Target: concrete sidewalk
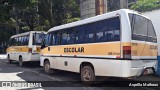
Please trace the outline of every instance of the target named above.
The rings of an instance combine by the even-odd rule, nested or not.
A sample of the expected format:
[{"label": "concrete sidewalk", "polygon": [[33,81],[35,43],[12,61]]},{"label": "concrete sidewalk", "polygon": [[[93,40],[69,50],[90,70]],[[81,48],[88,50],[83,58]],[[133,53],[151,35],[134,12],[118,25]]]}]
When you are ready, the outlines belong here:
[{"label": "concrete sidewalk", "polygon": [[7,59],[7,55],[5,54],[0,54],[0,59]]}]

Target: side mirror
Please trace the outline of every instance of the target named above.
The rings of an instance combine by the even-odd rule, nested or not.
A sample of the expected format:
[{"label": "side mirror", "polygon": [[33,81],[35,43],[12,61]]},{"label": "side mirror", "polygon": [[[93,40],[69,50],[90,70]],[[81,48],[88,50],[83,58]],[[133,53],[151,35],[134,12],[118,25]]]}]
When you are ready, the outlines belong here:
[{"label": "side mirror", "polygon": [[45,45],[43,43],[41,46],[41,49],[45,48]]}]

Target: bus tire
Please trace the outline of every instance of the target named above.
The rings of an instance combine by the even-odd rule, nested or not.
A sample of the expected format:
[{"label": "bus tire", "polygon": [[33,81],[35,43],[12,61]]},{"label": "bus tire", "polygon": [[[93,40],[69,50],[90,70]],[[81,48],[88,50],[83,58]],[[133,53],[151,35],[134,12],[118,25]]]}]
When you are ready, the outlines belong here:
[{"label": "bus tire", "polygon": [[82,82],[86,85],[90,85],[94,84],[95,80],[95,74],[93,68],[90,66],[84,66],[83,68],[82,66],[81,73],[81,78]]},{"label": "bus tire", "polygon": [[52,71],[50,67],[50,62],[48,60],[44,62],[44,68],[43,66],[45,73],[50,74],[52,73]]},{"label": "bus tire", "polygon": [[8,55],[7,58],[9,64],[13,63],[12,62],[11,58],[10,60],[10,55]]},{"label": "bus tire", "polygon": [[21,68],[24,64],[23,59],[20,55],[19,60],[19,65]]}]

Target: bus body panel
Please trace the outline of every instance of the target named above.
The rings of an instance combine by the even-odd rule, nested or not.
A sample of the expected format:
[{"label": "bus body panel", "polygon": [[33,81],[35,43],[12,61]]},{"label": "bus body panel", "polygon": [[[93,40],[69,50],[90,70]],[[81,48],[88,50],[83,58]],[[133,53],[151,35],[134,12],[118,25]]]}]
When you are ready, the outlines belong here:
[{"label": "bus body panel", "polygon": [[151,59],[156,60],[157,58],[157,47],[156,49],[157,45],[158,44],[149,42],[142,41],[138,41],[132,40],[132,59]]},{"label": "bus body panel", "polygon": [[[131,34],[130,23],[129,25],[130,21],[129,23],[129,18],[125,18],[128,17],[127,13],[125,11],[121,11],[120,13],[121,21],[121,42],[131,42]],[[122,48],[122,47],[121,46],[121,48]]]},{"label": "bus body panel", "polygon": [[[121,60],[117,60],[111,59],[109,58],[114,58],[118,57],[119,59],[120,55],[120,42],[101,42],[103,43],[87,44],[69,45],[53,46],[49,46],[50,50],[49,52],[47,47],[41,50],[41,56],[42,54],[40,61],[41,62],[40,65],[43,66],[44,66],[44,60],[46,59],[50,61],[51,68],[63,70],[75,72],[79,73],[80,71],[80,66],[82,63],[83,62],[88,62],[92,64],[95,68],[95,74],[99,76],[103,76],[107,75],[111,76],[111,74],[114,74],[114,76],[119,75],[117,76],[121,75]],[[111,67],[116,69],[114,73],[112,70]],[[68,66],[65,66],[65,62],[69,63],[68,64]],[[114,66],[117,64],[119,64],[116,68]],[[105,68],[106,71],[100,71]],[[84,50],[85,51],[81,51],[82,47]],[[113,73],[107,73],[109,72],[113,72]],[[71,52],[70,50],[71,48]],[[73,53],[72,51],[73,49]],[[103,58],[105,59],[102,59]],[[107,59],[108,58],[110,59]]]},{"label": "bus body panel", "polygon": [[[58,57],[54,57],[54,60],[53,57],[41,57],[41,61],[40,65],[43,66],[44,64],[44,59],[48,59],[50,63],[51,67],[52,68],[62,70],[69,71],[73,72],[80,73],[80,66],[83,62],[87,62],[92,64],[94,67],[95,75],[98,76],[113,76],[118,77],[122,75],[122,71],[121,66],[122,68],[121,60],[107,59],[109,60],[105,59],[94,59],[82,58],[84,59],[80,58],[74,58]],[[65,66],[65,62],[69,63],[67,64],[69,65]],[[114,71],[113,69],[114,67]]]},{"label": "bus body panel", "polygon": [[[148,68],[150,69],[153,68],[156,70],[157,66],[157,60],[123,60],[122,63],[122,77],[129,77],[142,75],[144,70]],[[148,72],[151,73],[153,73],[153,71]]]},{"label": "bus body panel", "polygon": [[[13,60],[19,61],[19,57],[21,56],[23,60],[23,62],[34,61],[40,61],[40,54],[39,56],[40,49],[40,45],[33,45],[33,34],[38,33],[36,34],[43,33],[45,32],[37,31],[32,31],[30,32],[24,33],[12,36],[11,39],[17,39],[18,37],[19,43],[22,42],[24,42],[20,44],[24,44],[22,45],[18,45],[17,43],[13,44],[11,41],[10,45],[11,44],[7,49],[7,55],[10,56],[10,59]],[[19,41],[20,36],[21,38]],[[28,37],[28,42],[27,40]],[[23,40],[22,38],[23,36]],[[25,42],[25,44],[23,43]]]},{"label": "bus body panel", "polygon": [[[155,57],[156,57],[157,53],[156,47],[156,43],[151,42],[147,42],[141,43],[141,41],[132,39],[132,30],[128,13],[132,13],[138,15],[141,15],[137,13],[133,11],[127,10],[122,10],[124,9],[116,11],[107,13],[107,14],[100,15],[80,21],[75,22],[64,25],[58,26],[50,29],[48,33],[49,34],[50,34],[57,31],[61,31],[67,28],[79,26],[81,25],[84,26],[89,23],[92,23],[119,16],[120,20],[120,40],[118,41],[102,42],[92,43],[88,43],[64,45],[49,45],[45,47],[45,48],[41,50],[41,54],[40,65],[44,67],[44,64],[45,60],[49,60],[51,67],[51,68],[75,72],[80,73],[80,68],[81,63],[86,62],[88,62],[92,64],[94,68],[96,77],[97,76],[107,76],[124,77],[128,77],[137,76],[141,75],[146,68],[153,68],[156,70],[157,61]],[[124,57],[124,47],[128,47],[130,48],[129,59]],[[142,15],[141,16],[148,18]]]},{"label": "bus body panel", "polygon": [[[69,45],[53,46],[49,46],[47,47],[42,50],[41,53],[43,55],[47,55],[58,56],[56,55],[61,56],[59,55],[66,56],[72,56],[72,57],[76,55],[77,57],[81,56],[79,57],[95,57],[95,58],[97,57],[104,58],[102,57],[107,58],[113,58],[120,57],[120,42],[118,41],[116,42],[109,42],[95,43],[89,44],[91,43],[85,44]],[[50,50],[48,50],[48,47],[50,48]]]},{"label": "bus body panel", "polygon": [[[11,60],[15,60],[18,61],[20,56],[22,56],[24,62],[31,61],[39,61],[40,60],[40,56],[37,52],[37,54],[28,53],[28,49],[27,52],[23,52],[19,51],[15,52],[16,51],[10,52],[8,52],[7,55],[9,55]],[[11,48],[12,48],[12,47],[11,46]],[[21,48],[21,47],[20,46],[20,48]]]}]

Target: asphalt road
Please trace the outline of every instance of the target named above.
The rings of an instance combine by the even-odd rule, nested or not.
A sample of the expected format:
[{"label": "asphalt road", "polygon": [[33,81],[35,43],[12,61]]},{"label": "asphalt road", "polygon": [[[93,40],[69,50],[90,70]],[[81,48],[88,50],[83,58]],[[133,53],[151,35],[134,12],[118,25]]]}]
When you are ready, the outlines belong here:
[{"label": "asphalt road", "polygon": [[[12,64],[8,64],[6,59],[0,59],[0,86],[2,81],[13,81],[32,82],[43,82],[44,85],[49,85],[50,87],[42,87],[34,88],[26,87],[28,88],[18,87],[14,88],[15,89],[24,89],[24,90],[29,88],[32,89],[49,89],[54,90],[52,89],[61,90],[76,90],[74,89],[81,90],[160,90],[160,83],[159,85],[158,83],[159,87],[138,87],[132,88],[134,87],[123,86],[123,83],[124,81],[133,83],[134,85],[133,81],[148,81],[154,83],[151,81],[158,81],[159,84],[160,82],[160,77],[155,76],[151,75],[147,76],[143,76],[132,79],[111,78],[103,79],[104,81],[101,82],[89,87],[82,84],[82,82],[80,82],[80,75],[76,73],[69,72],[63,71],[59,71],[59,70],[49,75],[48,75],[43,72],[43,68],[39,66],[39,63],[26,63],[24,67],[19,67],[17,62],[13,62]],[[6,87],[0,87],[0,89],[2,89],[6,90]],[[7,87],[7,89],[14,89],[12,88]],[[50,86],[54,86],[52,87]],[[108,82],[109,81],[111,82]]]}]

